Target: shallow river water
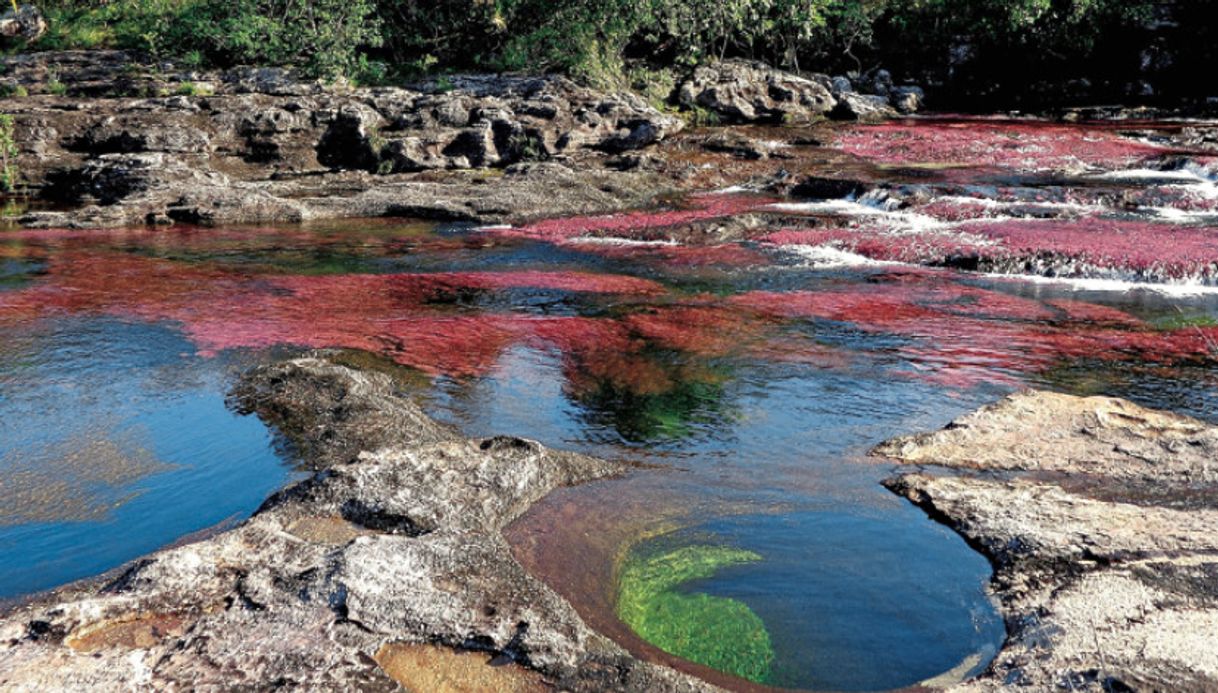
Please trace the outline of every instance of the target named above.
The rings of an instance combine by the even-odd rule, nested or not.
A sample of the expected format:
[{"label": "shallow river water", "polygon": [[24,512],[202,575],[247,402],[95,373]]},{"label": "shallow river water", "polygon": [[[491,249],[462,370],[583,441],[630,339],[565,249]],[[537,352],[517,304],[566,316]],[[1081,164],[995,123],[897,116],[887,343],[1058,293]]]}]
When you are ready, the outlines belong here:
[{"label": "shallow river water", "polygon": [[[879,485],[893,466],[867,457],[870,447],[896,435],[932,429],[1022,386],[1114,396],[1218,420],[1218,291],[1218,198],[1209,157],[1156,140],[1176,127],[1097,128],[944,120],[845,130],[834,145],[869,171],[870,184],[841,198],[783,202],[746,190],[700,195],[659,210],[495,228],[373,220],[274,228],[0,232],[0,597],[14,597],[97,574],[189,535],[246,517],[271,492],[297,476],[290,451],[256,420],[227,409],[224,396],[241,370],[272,357],[325,347],[373,352],[434,415],[472,435],[507,434],[646,465],[625,478],[559,491],[508,531],[519,560],[572,601],[589,622],[641,655],[672,663],[721,682],[810,689],[877,690],[961,677],[984,667],[1002,643],[1004,627],[986,592],[990,566],[961,539]],[[744,233],[705,232],[749,217]]]}]

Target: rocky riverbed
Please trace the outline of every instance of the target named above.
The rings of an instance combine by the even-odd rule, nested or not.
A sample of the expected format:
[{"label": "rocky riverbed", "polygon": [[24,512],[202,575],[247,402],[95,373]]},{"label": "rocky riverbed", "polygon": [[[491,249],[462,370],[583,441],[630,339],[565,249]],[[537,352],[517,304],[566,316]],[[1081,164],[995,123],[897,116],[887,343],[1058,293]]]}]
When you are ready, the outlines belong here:
[{"label": "rocky riverbed", "polygon": [[731,61],[694,72],[667,104],[652,104],[632,92],[600,93],[559,77],[468,75],[428,81],[404,88],[360,88],[302,80],[288,70],[247,68],[218,72],[191,71],[117,50],[20,54],[3,59],[3,111],[14,115],[20,186],[36,204],[16,222],[27,227],[103,227],[179,223],[216,224],[286,222],[348,217],[400,216],[488,223],[542,216],[608,211],[644,204],[660,193],[696,187],[689,163],[655,156],[654,147],[686,127],[676,108],[698,109],[728,123],[812,123],[828,115],[853,121],[884,118],[918,109],[922,96],[916,87],[894,87],[889,77],[872,86],[886,95],[858,94],[850,82],[798,77],[755,64]]},{"label": "rocky riverbed", "polygon": [[[389,90],[310,84],[280,70],[187,71],[118,52],[12,55],[1,80],[16,127],[22,189],[31,205],[12,214],[17,225],[48,228],[279,223],[378,215],[490,224],[460,243],[440,233],[426,242],[452,249],[527,241],[630,260],[651,252],[670,267],[744,267],[795,255],[814,267],[905,265],[878,272],[857,289],[772,292],[767,282],[730,298],[695,296],[693,309],[627,315],[609,332],[568,316],[429,323],[444,339],[419,339],[412,319],[497,287],[663,295],[653,279],[570,274],[429,273],[378,280],[376,276],[242,279],[223,272],[169,270],[170,261],[134,253],[47,255],[43,243],[78,250],[94,232],[20,231],[8,258],[37,267],[40,278],[0,301],[0,319],[20,320],[48,309],[173,322],[210,351],[283,345],[395,350],[394,360],[432,374],[483,374],[512,338],[603,357],[606,381],[651,389],[647,334],[671,348],[718,357],[794,318],[855,324],[861,332],[899,336],[893,350],[938,364],[920,376],[963,387],[1048,369],[1069,358],[1203,365],[1211,362],[1218,327],[1191,314],[1165,325],[1074,301],[1036,302],[961,283],[976,277],[955,270],[1212,285],[1218,276],[1213,125],[1086,125],[947,119],[842,127],[824,119],[883,121],[920,106],[915,87],[789,75],[738,61],[692,72],[664,106],[631,94],[601,94],[559,78],[468,76]],[[157,553],[100,580],[69,586],[10,608],[0,622],[0,689],[250,686],[254,687],[701,690],[707,683],[638,659],[587,626],[571,604],[517,563],[500,531],[553,489],[629,473],[630,467],[510,438],[468,440],[429,419],[383,375],[342,367],[322,355],[255,370],[232,400],[278,429],[314,476],[281,492],[238,528]],[[1214,456],[1218,435],[1208,424],[1123,403],[1031,391],[963,419],[945,431],[886,443],[876,455],[921,468],[886,484],[959,532],[991,560],[1010,640],[986,673],[958,688],[1211,690],[1218,680],[1209,634],[1218,627]],[[840,367],[842,356],[777,334],[786,353]],[[689,130],[676,109],[710,113],[731,127]],[[744,184],[749,194],[665,195]],[[185,299],[203,278],[223,280],[200,301]],[[580,356],[569,369],[584,377],[601,361]],[[318,326],[318,312],[352,321]],[[958,685],[950,675],[926,685]]]}]

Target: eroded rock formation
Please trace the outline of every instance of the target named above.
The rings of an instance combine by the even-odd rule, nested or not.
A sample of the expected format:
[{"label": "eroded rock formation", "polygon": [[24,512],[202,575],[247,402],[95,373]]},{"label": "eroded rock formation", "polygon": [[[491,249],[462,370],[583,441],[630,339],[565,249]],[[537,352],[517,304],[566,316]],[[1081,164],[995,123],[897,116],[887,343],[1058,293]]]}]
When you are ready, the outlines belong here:
[{"label": "eroded rock formation", "polygon": [[886,484],[956,530],[988,556],[996,567],[994,587],[1007,623],[1010,639],[984,677],[957,687],[962,691],[983,691],[1018,686],[1039,690],[1215,690],[1218,686],[1218,652],[1212,642],[1218,628],[1218,495],[1218,428],[1183,416],[1148,410],[1128,402],[1109,398],[1081,398],[1044,392],[1024,392],[958,420],[940,432],[899,439],[878,447],[876,454],[927,469],[895,476]]},{"label": "eroded rock formation", "polygon": [[601,94],[559,77],[459,77],[414,88],[354,89],[299,80],[288,70],[242,68],[214,74],[180,71],[169,65],[150,65],[127,53],[98,51],[21,55],[5,58],[4,88],[32,94],[4,104],[15,120],[21,184],[40,198],[73,211],[35,212],[20,221],[25,226],[109,226],[178,222],[225,223],[299,221],[312,218],[400,215],[487,221],[540,212],[539,193],[547,213],[598,211],[639,203],[659,186],[653,178],[603,165],[606,158],[657,143],[683,128],[682,120],[656,111],[635,94]]}]

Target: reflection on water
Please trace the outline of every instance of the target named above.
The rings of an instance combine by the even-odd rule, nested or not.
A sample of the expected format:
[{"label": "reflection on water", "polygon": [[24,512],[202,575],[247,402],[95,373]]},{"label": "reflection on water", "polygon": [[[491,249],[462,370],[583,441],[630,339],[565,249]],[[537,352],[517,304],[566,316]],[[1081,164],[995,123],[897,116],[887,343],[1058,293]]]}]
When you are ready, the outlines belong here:
[{"label": "reflection on water", "polygon": [[0,339],[0,516],[0,598],[31,592],[100,573],[172,542],[182,536],[251,512],[267,495],[288,480],[290,472],[273,449],[272,437],[256,420],[238,417],[225,408],[224,396],[230,363],[198,358],[176,331],[165,327],[65,317],[48,324],[44,322],[7,330]]},{"label": "reflection on water", "polygon": [[[603,456],[651,463],[626,478],[558,491],[508,530],[519,559],[573,602],[588,622],[638,653],[731,685],[744,685],[696,662],[776,686],[862,690],[900,686],[984,666],[1001,642],[1002,627],[984,590],[989,568],[955,536],[877,485],[892,469],[865,458],[868,448],[898,433],[930,429],[1028,383],[1088,394],[1117,394],[1215,420],[1218,295],[1109,290],[853,260],[841,250],[829,262],[774,245],[776,228],[759,228],[759,240],[682,242],[684,226],[769,205],[769,199],[737,195],[694,198],[682,209],[495,229],[367,221],[309,227],[0,233],[0,595],[17,595],[102,571],[182,536],[248,512],[292,475],[290,462],[260,423],[225,410],[222,397],[240,369],[280,347],[366,349],[410,372],[429,411],[473,435],[512,433]],[[635,633],[617,617],[627,603],[638,606]],[[683,646],[684,633],[736,634]]]}]

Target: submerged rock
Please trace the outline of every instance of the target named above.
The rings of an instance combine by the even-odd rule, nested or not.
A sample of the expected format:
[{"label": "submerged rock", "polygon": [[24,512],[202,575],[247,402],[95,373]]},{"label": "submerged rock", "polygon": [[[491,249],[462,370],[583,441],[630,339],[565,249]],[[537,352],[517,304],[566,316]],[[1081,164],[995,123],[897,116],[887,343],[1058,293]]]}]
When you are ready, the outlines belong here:
[{"label": "submerged rock", "polygon": [[1218,655],[1211,638],[1218,628],[1218,495],[1218,427],[1182,416],[1149,410],[1125,401],[1108,398],[1081,398],[1044,392],[1024,392],[958,420],[940,432],[899,439],[880,446],[874,454],[906,463],[949,468],[949,473],[909,472],[890,479],[885,484],[955,529],[990,558],[996,569],[993,586],[1008,625],[1009,639],[983,677],[956,687],[963,691],[994,690],[1014,685],[1043,690],[1213,690],[1218,687]]},{"label": "submerged rock", "polygon": [[439,679],[498,689],[531,690],[552,686],[570,690],[707,690],[708,686],[669,669],[641,662],[588,628],[569,604],[519,566],[499,531],[553,488],[620,473],[622,466],[576,454],[553,452],[534,442],[510,438],[467,440],[429,420],[412,402],[396,395],[389,376],[353,371],[315,357],[259,369],[246,378],[235,396],[239,404],[281,427],[319,473],[269,499],[249,522],[210,539],[153,554],[105,581],[71,586],[8,612],[0,621],[0,689],[19,690],[162,688],[281,688],[385,690],[426,689]]}]

